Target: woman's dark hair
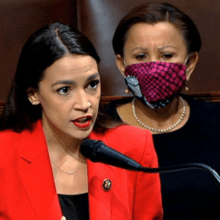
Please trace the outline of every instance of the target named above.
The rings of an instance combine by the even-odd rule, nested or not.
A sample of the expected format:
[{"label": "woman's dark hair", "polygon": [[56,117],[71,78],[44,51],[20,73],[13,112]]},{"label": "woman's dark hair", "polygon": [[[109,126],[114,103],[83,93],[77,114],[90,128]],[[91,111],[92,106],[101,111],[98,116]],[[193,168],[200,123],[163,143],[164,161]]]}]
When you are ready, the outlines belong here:
[{"label": "woman's dark hair", "polygon": [[177,27],[180,31],[186,43],[187,47],[187,52],[190,53],[195,52],[199,52],[201,47],[201,38],[198,30],[196,26],[189,16],[184,13],[174,6],[170,4],[166,3],[147,3],[138,6],[132,9],[126,16],[122,18],[118,25],[114,34],[113,41],[113,47],[115,54],[120,54],[123,58],[124,54],[123,52],[124,50],[124,45],[126,40],[127,34],[129,30],[134,24],[141,23],[155,24],[159,22],[167,22],[171,23]]},{"label": "woman's dark hair", "polygon": [[17,132],[20,132],[25,129],[32,130],[33,123],[42,117],[42,110],[40,105],[36,106],[33,106],[28,99],[27,94],[27,89],[32,88],[37,89],[39,83],[43,78],[45,69],[52,65],[57,60],[69,54],[89,55],[95,59],[98,64],[100,59],[92,43],[78,30],[70,26],[59,23],[53,23],[42,28],[37,31],[31,36],[29,38],[25,44],[21,52],[16,71],[8,97],[5,108],[2,114],[0,124],[0,130],[11,129]]}]

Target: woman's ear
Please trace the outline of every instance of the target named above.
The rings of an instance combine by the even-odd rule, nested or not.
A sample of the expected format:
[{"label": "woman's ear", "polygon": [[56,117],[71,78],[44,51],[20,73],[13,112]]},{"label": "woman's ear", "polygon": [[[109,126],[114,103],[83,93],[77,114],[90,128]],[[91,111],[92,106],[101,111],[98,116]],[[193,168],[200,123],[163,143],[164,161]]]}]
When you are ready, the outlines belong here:
[{"label": "woman's ear", "polygon": [[190,54],[188,60],[186,64],[186,79],[188,82],[190,78],[192,73],[193,73],[194,70],[198,61],[199,57],[199,56],[198,52],[193,52],[195,53]]},{"label": "woman's ear", "polygon": [[124,72],[125,68],[124,59],[120,56],[122,55],[117,54],[116,57],[116,64],[119,70],[124,77]]},{"label": "woman's ear", "polygon": [[30,87],[30,88],[27,89],[27,94],[28,98],[32,105],[36,105],[40,104],[39,97],[38,93],[36,89]]}]

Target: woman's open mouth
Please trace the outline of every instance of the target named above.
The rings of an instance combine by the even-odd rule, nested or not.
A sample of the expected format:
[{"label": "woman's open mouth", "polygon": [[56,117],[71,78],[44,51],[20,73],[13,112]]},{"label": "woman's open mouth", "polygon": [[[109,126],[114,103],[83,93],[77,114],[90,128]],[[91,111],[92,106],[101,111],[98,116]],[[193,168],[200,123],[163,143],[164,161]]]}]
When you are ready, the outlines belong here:
[{"label": "woman's open mouth", "polygon": [[81,128],[86,128],[90,126],[91,124],[91,118],[93,117],[89,116],[85,116],[83,117],[78,118],[74,120],[73,119],[73,123],[76,127]]}]

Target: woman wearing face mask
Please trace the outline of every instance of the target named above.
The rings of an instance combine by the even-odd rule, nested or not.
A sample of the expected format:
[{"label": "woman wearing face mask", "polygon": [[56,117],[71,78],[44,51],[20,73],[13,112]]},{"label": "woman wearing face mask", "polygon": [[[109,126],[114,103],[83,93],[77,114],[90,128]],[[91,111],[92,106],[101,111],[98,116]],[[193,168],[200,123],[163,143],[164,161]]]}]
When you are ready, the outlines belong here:
[{"label": "woman wearing face mask", "polygon": [[[90,41],[81,33],[77,30],[61,23],[55,23],[42,28],[32,35],[25,44],[22,50],[6,106],[1,118],[0,147],[0,220],[9,220],[27,219],[34,220],[56,220],[65,219],[70,220],[74,219],[81,220],[118,219],[122,220],[135,219],[162,219],[162,213],[159,178],[158,174],[149,174],[133,172],[99,163],[88,161],[80,154],[79,147],[83,139],[89,137],[103,141],[109,146],[136,160],[145,166],[156,167],[157,163],[156,154],[153,147],[151,134],[143,130],[129,126],[118,126],[111,129],[105,129],[96,125],[94,131],[92,132],[98,113],[100,97],[100,75],[98,69],[99,57]],[[140,133],[143,138],[139,138]]]},{"label": "woman wearing face mask", "polygon": [[[127,87],[134,94],[134,98],[120,102],[112,103],[105,109],[118,120],[127,124],[150,130],[152,132],[156,151],[158,155],[159,165],[163,167],[180,164],[193,163],[203,163],[209,165],[220,173],[220,165],[219,161],[220,151],[220,139],[219,112],[220,108],[219,104],[209,103],[193,100],[186,96],[180,94],[182,88],[188,90],[187,84],[198,60],[201,43],[200,35],[194,23],[188,16],[172,5],[165,3],[149,3],[139,6],[130,11],[120,22],[117,27],[113,39],[113,46],[116,56],[116,63],[125,80]],[[203,171],[192,170],[183,172],[167,174],[161,174],[162,188],[162,198],[164,210],[164,219],[215,219],[219,209],[220,201],[220,191],[210,177]]]}]

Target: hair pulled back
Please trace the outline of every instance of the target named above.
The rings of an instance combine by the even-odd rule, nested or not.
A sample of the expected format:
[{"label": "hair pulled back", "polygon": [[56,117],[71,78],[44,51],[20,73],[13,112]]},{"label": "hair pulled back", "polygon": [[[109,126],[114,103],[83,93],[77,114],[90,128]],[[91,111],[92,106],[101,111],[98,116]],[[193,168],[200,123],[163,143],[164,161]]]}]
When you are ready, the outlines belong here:
[{"label": "hair pulled back", "polygon": [[31,35],[23,47],[21,52],[16,71],[8,97],[5,108],[1,117],[0,130],[11,129],[17,132],[20,132],[25,129],[31,130],[33,123],[42,117],[42,110],[40,105],[34,106],[28,101],[27,90],[31,88],[37,89],[39,82],[43,79],[45,70],[57,60],[69,54],[88,55],[92,57],[99,63],[100,59],[94,47],[87,37],[85,36],[79,31],[71,26],[62,24],[57,22],[46,26],[40,29]]}]

